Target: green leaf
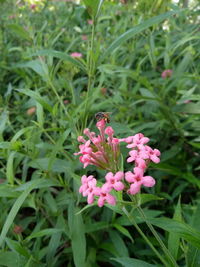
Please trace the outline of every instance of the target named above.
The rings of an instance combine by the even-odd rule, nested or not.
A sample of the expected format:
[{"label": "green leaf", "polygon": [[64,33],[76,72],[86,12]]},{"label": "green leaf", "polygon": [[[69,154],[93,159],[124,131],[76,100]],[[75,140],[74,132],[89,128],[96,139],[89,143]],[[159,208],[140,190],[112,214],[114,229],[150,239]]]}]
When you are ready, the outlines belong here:
[{"label": "green leaf", "polygon": [[16,152],[11,152],[9,155],[7,162],[6,169],[6,173],[7,179],[9,184],[14,185],[14,168],[13,163]]},{"label": "green leaf", "polygon": [[9,111],[5,110],[2,112],[1,110],[0,121],[0,141],[3,141],[3,135],[2,135],[6,127],[7,122],[9,121],[8,112]]},{"label": "green leaf", "polygon": [[0,265],[2,266],[11,267],[15,267],[13,266],[18,267],[25,266],[26,260],[25,262],[25,258],[20,256],[20,255],[15,253],[15,252],[4,251],[5,252],[1,251],[3,252],[0,252]]},{"label": "green leaf", "polygon": [[[179,259],[178,258],[178,253],[180,240],[180,236],[178,234],[171,232],[169,233],[168,242],[168,248],[175,260]],[[181,222],[182,221],[181,210],[180,197],[176,207],[174,214],[173,219]]]},{"label": "green leaf", "polygon": [[163,200],[163,198],[161,198],[155,195],[151,194],[140,194],[140,200],[139,200],[141,204],[142,204],[155,200]]},{"label": "green leaf", "polygon": [[111,260],[113,260],[121,264],[122,266],[127,267],[156,267],[156,265],[153,265],[148,263],[144,261],[133,258],[126,257],[123,257],[119,258],[111,258]]},{"label": "green leaf", "polygon": [[[177,13],[176,11],[170,11],[168,12],[167,12],[158,16],[151,18],[145,21],[138,25],[137,25],[120,36],[107,48],[102,57],[101,60],[102,62],[105,58],[109,57],[109,55],[123,43],[127,41],[131,38],[133,38],[136,34],[140,33],[145,30],[154,25],[159,23],[173,15]],[[178,12],[180,12],[179,10]]]},{"label": "green leaf", "polygon": [[86,228],[85,232],[88,233],[94,232],[107,229],[109,228],[109,224],[106,222],[102,221],[100,222],[95,222],[95,225],[94,223],[86,224],[85,226],[85,230]]},{"label": "green leaf", "polygon": [[25,239],[28,241],[32,239],[32,238],[36,238],[46,236],[55,234],[63,232],[63,230],[62,229],[48,228],[49,229],[45,229],[37,232],[30,235]]},{"label": "green leaf", "polygon": [[178,234],[181,237],[192,244],[193,245],[198,248],[200,248],[200,232],[196,230],[188,225],[182,222],[179,222],[179,221],[167,218],[156,218],[154,219],[148,219],[149,222],[158,227],[165,230],[166,231]]},{"label": "green leaf", "polygon": [[124,235],[127,236],[133,243],[133,239],[128,230],[122,226],[118,224],[113,224],[113,228],[114,227]]},{"label": "green leaf", "polygon": [[65,60],[73,64],[80,69],[81,69],[85,72],[87,72],[87,71],[84,65],[81,61],[77,60],[63,52],[58,51],[54,50],[39,50],[41,51],[37,51],[35,54],[31,54],[31,56],[49,56],[61,59],[61,60]]},{"label": "green leaf", "polygon": [[49,80],[49,74],[48,67],[45,62],[42,61],[38,59],[34,60],[26,62],[20,63],[13,65],[13,68],[29,68],[36,72],[38,75],[42,77],[42,78],[45,82]]},{"label": "green leaf", "polygon": [[45,109],[52,113],[53,112],[53,108],[45,101],[43,97],[41,97],[39,93],[34,91],[32,91],[28,89],[17,89],[15,90],[26,95],[32,98],[41,104],[43,107]]},{"label": "green leaf", "polygon": [[[199,265],[200,259],[200,249],[198,249],[191,245],[189,245],[189,249],[187,250],[188,266],[191,267],[195,267]],[[200,203],[198,200],[198,203],[194,212],[191,219],[191,226],[195,228],[196,230],[200,231]]]},{"label": "green leaf", "polygon": [[103,3],[103,0],[83,0],[84,3],[86,7],[88,12],[93,19],[97,18],[97,17],[99,14],[101,7]]},{"label": "green leaf", "polygon": [[180,104],[175,107],[174,110],[176,112],[186,113],[191,114],[200,114],[200,102],[196,103],[194,103]]},{"label": "green leaf", "polygon": [[[51,237],[48,247],[46,259],[47,259],[47,266],[51,266],[51,264],[56,253],[56,250],[59,248],[60,244],[61,236],[61,232],[57,232],[59,233],[54,233]],[[63,215],[59,215],[61,216],[58,216],[55,228],[64,228],[65,220],[67,220],[63,218]]]},{"label": "green leaf", "polygon": [[31,38],[28,31],[26,31],[23,27],[18,24],[9,24],[11,25],[7,25],[7,28],[11,30],[13,32],[19,37],[23,39],[30,40],[31,40]]},{"label": "green leaf", "polygon": [[22,246],[20,243],[21,242],[18,242],[9,238],[7,238],[5,239],[8,246],[11,250],[16,252],[17,253],[18,253],[27,258],[29,258],[31,255],[27,248]]},{"label": "green leaf", "polygon": [[75,209],[73,200],[72,199],[68,207],[68,217],[69,227],[71,238],[71,242],[73,254],[74,263],[76,267],[81,267],[85,266],[86,252],[86,245],[85,230],[85,226],[83,222],[82,216],[80,213],[77,215],[76,216],[76,212],[78,212],[78,208],[76,208]]},{"label": "green leaf", "polygon": [[6,184],[0,184],[0,197],[15,198],[17,198],[19,195],[19,193],[14,191],[15,189],[14,187]]},{"label": "green leaf", "polygon": [[65,172],[69,169],[69,162],[68,162],[65,160],[63,160],[55,158],[53,163],[51,165],[51,158],[37,158],[39,159],[32,160],[28,165],[33,168],[40,169],[44,171],[51,171],[60,173]]},{"label": "green leaf", "polygon": [[33,189],[38,188],[39,188],[42,183],[43,185],[43,183],[45,179],[38,179],[27,183],[28,185],[25,191],[24,190],[15,202],[10,211],[3,225],[2,231],[0,237],[0,247],[4,241],[8,231],[12,224],[19,210],[27,197]]},{"label": "green leaf", "polygon": [[117,231],[111,230],[110,229],[109,234],[110,238],[115,248],[118,253],[119,256],[123,256],[128,257],[129,255],[128,250],[123,240]]}]

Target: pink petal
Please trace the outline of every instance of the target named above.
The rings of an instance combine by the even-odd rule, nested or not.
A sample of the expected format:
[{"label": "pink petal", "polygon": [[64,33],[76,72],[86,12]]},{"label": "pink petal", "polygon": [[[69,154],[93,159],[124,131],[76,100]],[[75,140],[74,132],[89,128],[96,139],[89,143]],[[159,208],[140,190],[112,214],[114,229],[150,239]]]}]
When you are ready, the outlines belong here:
[{"label": "pink petal", "polygon": [[147,187],[153,187],[155,185],[155,181],[153,177],[149,176],[146,176],[142,178],[142,184]]},{"label": "pink petal", "polygon": [[98,200],[98,206],[101,207],[104,205],[105,199],[102,197],[101,196]]},{"label": "pink petal", "polygon": [[142,168],[136,167],[134,169],[134,174],[139,177],[143,177],[144,171]]},{"label": "pink petal", "polygon": [[105,177],[106,181],[109,182],[112,178],[113,180],[113,173],[112,172],[108,172]]},{"label": "pink petal", "polygon": [[101,193],[105,194],[110,192],[112,189],[112,185],[110,183],[106,183],[102,185],[104,186],[101,187]]},{"label": "pink petal", "polygon": [[111,126],[107,126],[109,127],[106,127],[105,132],[105,134],[109,136],[113,136],[114,132],[113,128]]},{"label": "pink petal", "polygon": [[141,183],[137,182],[136,182],[132,184],[131,183],[130,190],[129,188],[128,193],[133,195],[137,194],[140,190],[141,186]]},{"label": "pink petal", "polygon": [[113,186],[115,190],[120,191],[124,189],[124,184],[121,182],[116,182]]},{"label": "pink petal", "polygon": [[151,155],[150,159],[155,163],[159,163],[160,161],[160,159],[155,155]]},{"label": "pink petal", "polygon": [[88,194],[88,196],[87,200],[88,204],[92,204],[94,201],[94,195],[92,194]]},{"label": "pink petal", "polygon": [[147,166],[145,160],[140,158],[137,158],[135,161],[137,167],[141,169],[145,170],[145,169]]},{"label": "pink petal", "polygon": [[122,171],[118,171],[120,172],[117,172],[114,176],[117,181],[118,181],[124,178],[124,173]]},{"label": "pink petal", "polygon": [[115,197],[109,194],[108,194],[106,198],[106,199],[108,203],[108,204],[112,205],[116,205],[116,201]]},{"label": "pink petal", "polygon": [[129,171],[125,173],[125,180],[130,183],[135,182],[135,179],[133,173],[130,171]]},{"label": "pink petal", "polygon": [[130,156],[127,160],[128,163],[132,162],[136,159],[132,157],[131,157]]}]

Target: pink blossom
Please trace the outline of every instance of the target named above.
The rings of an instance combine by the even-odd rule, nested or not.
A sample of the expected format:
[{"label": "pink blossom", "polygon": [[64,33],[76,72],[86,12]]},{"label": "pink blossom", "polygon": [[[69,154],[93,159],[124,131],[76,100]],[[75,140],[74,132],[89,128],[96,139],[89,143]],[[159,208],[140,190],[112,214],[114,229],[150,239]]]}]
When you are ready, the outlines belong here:
[{"label": "pink blossom", "polygon": [[103,187],[99,189],[98,192],[99,197],[98,202],[98,206],[101,207],[106,203],[104,202],[106,202],[111,205],[116,205],[116,201],[115,197],[110,194],[109,195],[110,190],[111,189],[109,189],[105,186],[101,186]]},{"label": "pink blossom", "polygon": [[89,40],[88,39],[87,35],[82,35],[81,37],[83,41]]},{"label": "pink blossom", "polygon": [[134,173],[130,172],[125,173],[125,180],[130,183],[131,183],[130,188],[128,191],[128,193],[133,194],[135,194],[139,192],[142,185],[143,185],[147,187],[153,187],[155,185],[155,181],[153,177],[149,176],[144,176],[144,170],[138,167],[135,167],[134,169]]},{"label": "pink blossom", "polygon": [[113,136],[114,132],[113,128],[110,126],[108,126],[105,130],[105,134],[109,136],[109,137],[112,136]]},{"label": "pink blossom", "polygon": [[32,10],[35,10],[36,6],[36,4],[31,4],[30,7]]},{"label": "pink blossom", "polygon": [[126,141],[128,141],[129,145],[127,145],[127,148],[133,148],[138,146],[139,145],[143,145],[149,142],[149,138],[145,137],[144,136],[142,133],[140,133],[136,134],[137,135],[130,137],[132,138],[131,142],[127,137]]},{"label": "pink blossom", "polygon": [[163,71],[161,75],[162,78],[164,79],[172,76],[173,71],[171,69],[167,69]]},{"label": "pink blossom", "polygon": [[15,14],[8,16],[8,19],[13,19],[17,17],[17,15]]},{"label": "pink blossom", "polygon": [[106,123],[104,119],[101,120],[100,120],[96,123],[96,127],[100,130],[104,130]]},{"label": "pink blossom", "polygon": [[83,175],[81,178],[81,182],[82,184],[79,189],[79,192],[83,194],[83,196],[84,196],[88,195],[86,193],[87,188],[88,190],[88,185],[89,181],[93,180],[95,178],[91,175],[87,177],[86,175]]},{"label": "pink blossom", "polygon": [[105,177],[105,178],[107,182],[105,185],[109,188],[111,189],[115,189],[116,191],[120,191],[124,189],[124,184],[119,180],[122,180],[124,176],[124,173],[120,171],[115,174],[115,175],[111,172],[107,173]]},{"label": "pink blossom", "polygon": [[79,187],[79,192],[82,193],[83,196],[87,196],[87,200],[88,204],[92,204],[94,201],[94,197],[96,194],[97,190],[96,183],[97,183],[96,179],[92,176],[88,176],[88,177],[84,175],[83,177],[82,175],[82,180],[81,178],[82,184],[80,188]]},{"label": "pink blossom", "polygon": [[190,100],[186,100],[182,103],[187,104],[191,102],[193,101]]},{"label": "pink blossom", "polygon": [[150,147],[149,146],[145,146],[145,148],[148,153],[148,155],[149,159],[155,163],[159,163],[160,161],[159,157],[160,155],[160,151],[157,149],[153,149]]},{"label": "pink blossom", "polygon": [[87,20],[87,21],[89,25],[93,25],[93,20]]},{"label": "pink blossom", "polygon": [[77,141],[79,142],[86,143],[86,141],[83,136],[78,136]]},{"label": "pink blossom", "polygon": [[131,183],[129,190],[127,192],[132,195],[134,195],[138,193],[140,191],[141,187],[141,183],[140,182],[136,182],[132,184]]},{"label": "pink blossom", "polygon": [[82,54],[77,52],[74,52],[70,54],[71,57],[76,58],[82,58]]},{"label": "pink blossom", "polygon": [[[125,180],[131,185],[127,191],[127,192],[134,195],[140,192],[142,186],[151,187],[155,185],[155,181],[153,177],[144,175],[145,171],[150,161],[156,163],[160,163],[160,151],[157,149],[153,149],[147,144],[150,140],[141,133],[121,139],[114,137],[114,129],[110,126],[106,127],[106,120],[102,119],[97,122],[96,126],[99,131],[99,134],[90,131],[88,128],[84,129],[84,133],[88,138],[81,136],[78,137],[78,142],[80,142],[79,148],[79,152],[73,154],[80,155],[79,159],[85,169],[89,165],[94,165],[100,168],[108,171],[105,177],[105,181],[101,187],[97,187],[97,180],[92,176],[82,176],[81,182],[82,182],[79,192],[84,196],[87,196],[87,200],[88,204],[93,203],[96,197],[98,206],[101,207],[106,203],[113,205],[116,205],[116,198],[109,193],[113,190],[118,191],[122,191],[125,187],[123,179],[125,175]],[[124,142],[127,143],[127,148],[130,148],[129,155],[126,162],[133,162],[134,164],[133,172],[129,171],[125,173],[119,170],[120,166],[121,166],[119,161],[120,157],[120,142]]]}]

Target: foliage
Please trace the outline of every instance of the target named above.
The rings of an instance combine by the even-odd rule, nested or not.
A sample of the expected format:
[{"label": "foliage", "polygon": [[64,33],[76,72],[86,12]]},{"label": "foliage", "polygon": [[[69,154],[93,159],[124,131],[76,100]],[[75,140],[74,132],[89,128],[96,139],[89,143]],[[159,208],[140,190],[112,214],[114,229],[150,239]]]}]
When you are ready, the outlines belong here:
[{"label": "foliage", "polygon": [[[83,129],[87,126],[94,129],[95,121],[94,114],[100,111],[112,112],[110,125],[114,128],[117,136],[131,135],[141,132],[150,138],[153,146],[158,147],[162,154],[161,161],[158,165],[152,164],[148,174],[156,178],[157,184],[153,189],[147,189],[141,200],[146,219],[157,228],[160,237],[173,255],[179,266],[197,266],[200,259],[200,239],[199,216],[200,212],[199,177],[200,172],[199,141],[200,130],[199,47],[200,43],[199,30],[199,10],[197,4],[190,9],[181,2],[176,6],[169,1],[152,1],[152,6],[147,8],[142,0],[138,6],[129,1],[125,4],[114,1],[84,1],[80,4],[68,1],[46,1],[37,7],[31,6],[31,2],[3,0],[1,4],[0,33],[0,86],[0,196],[1,210],[0,261],[3,266],[121,266],[163,266],[150,248],[142,239],[128,218],[120,211],[120,206],[99,208],[95,205],[86,206],[85,199],[78,194],[78,189],[81,183],[80,178],[86,172],[73,154],[78,150],[77,136],[82,134]],[[157,249],[161,251],[158,243],[146,226],[144,219],[131,202],[128,208],[129,212]],[[87,175],[94,174],[99,179],[105,175],[104,171],[88,166]],[[167,69],[173,70],[172,76],[164,79],[160,75]],[[73,52],[82,53],[83,58],[73,58],[69,55]],[[92,16],[93,26],[88,23]]]}]

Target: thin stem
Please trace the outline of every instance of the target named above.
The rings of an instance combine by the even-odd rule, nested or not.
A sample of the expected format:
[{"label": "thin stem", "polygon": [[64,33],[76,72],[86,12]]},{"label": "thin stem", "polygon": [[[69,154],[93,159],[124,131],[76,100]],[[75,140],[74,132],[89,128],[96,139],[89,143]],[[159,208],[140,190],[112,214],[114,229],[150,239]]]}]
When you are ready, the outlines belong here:
[{"label": "thin stem", "polygon": [[[187,247],[185,243],[184,239],[180,239],[182,240],[183,251],[185,258],[186,267],[189,267],[188,257],[187,256]],[[196,255],[196,253],[195,254],[192,261],[190,262],[192,262],[190,266],[193,267],[194,267],[194,262]],[[198,249],[196,249],[196,251],[197,253]]]},{"label": "thin stem", "polygon": [[134,226],[142,237],[154,252],[161,261],[165,266],[169,266],[168,264],[158,251],[153,245],[143,232],[136,222],[133,216],[131,216],[131,214],[127,211],[125,207],[122,207],[122,209],[125,214],[128,218],[129,220]]},{"label": "thin stem", "polygon": [[86,98],[84,114],[84,128],[85,128],[87,121],[87,114],[86,116],[88,105],[89,95],[92,85],[94,77],[94,73],[95,69],[94,64],[94,58],[93,60],[94,54],[94,45],[95,29],[96,23],[97,22],[93,21],[92,30],[91,40],[89,49],[88,64],[88,80],[87,89]]},{"label": "thin stem", "polygon": [[149,223],[141,207],[139,206],[137,206],[137,208],[139,212],[145,221],[151,231],[157,240],[163,250],[163,251],[167,256],[173,265],[173,267],[178,267],[178,266],[175,260],[168,249],[167,248],[159,236],[154,228],[151,223]]}]

